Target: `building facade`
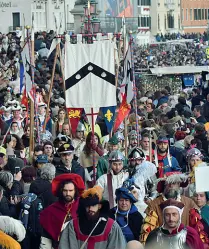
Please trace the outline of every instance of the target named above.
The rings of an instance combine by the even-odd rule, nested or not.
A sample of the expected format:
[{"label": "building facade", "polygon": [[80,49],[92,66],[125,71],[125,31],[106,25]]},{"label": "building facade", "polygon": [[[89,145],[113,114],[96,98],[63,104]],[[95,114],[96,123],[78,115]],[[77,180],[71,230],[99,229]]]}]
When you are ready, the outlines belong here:
[{"label": "building facade", "polygon": [[[152,0],[151,3],[150,13],[151,19],[151,32],[154,36],[158,33],[163,33],[161,34],[170,33],[176,33],[181,31],[181,0]],[[187,0],[185,1],[189,1],[191,0]]]},{"label": "building facade", "polygon": [[138,30],[141,31],[145,31],[145,32],[150,30],[151,28],[151,18],[150,14],[151,4],[151,0],[138,0]]},{"label": "building facade", "polygon": [[66,31],[73,31],[74,27],[74,18],[70,11],[74,6],[75,0],[3,0],[0,4],[0,32],[5,33],[19,29],[23,29],[25,25],[32,26],[32,19],[34,19],[34,27],[35,31],[43,31],[56,30],[56,25],[60,34]]},{"label": "building facade", "polygon": [[201,32],[202,33],[207,30],[209,13],[209,1],[203,0],[181,0],[181,16],[182,28],[185,33],[197,32]]},{"label": "building facade", "polygon": [[31,0],[2,0],[0,3],[0,32],[5,33],[16,30],[17,28],[20,29],[26,25],[31,25]]}]

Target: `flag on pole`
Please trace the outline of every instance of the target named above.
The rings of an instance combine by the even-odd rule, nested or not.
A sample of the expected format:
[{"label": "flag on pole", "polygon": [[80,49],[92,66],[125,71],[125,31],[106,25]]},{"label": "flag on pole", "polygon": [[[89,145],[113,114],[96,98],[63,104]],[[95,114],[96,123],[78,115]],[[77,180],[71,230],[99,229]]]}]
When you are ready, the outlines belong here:
[{"label": "flag on pole", "polygon": [[81,108],[67,108],[68,117],[70,121],[72,132],[74,134],[75,134],[79,121],[80,121],[83,109]]},{"label": "flag on pole", "polygon": [[21,101],[21,105],[23,105],[27,107],[28,105],[28,100],[26,92],[26,87],[23,92],[23,95]]},{"label": "flag on pole", "polygon": [[29,45],[30,44],[26,43],[22,51],[21,55],[24,69],[24,73],[26,89],[26,93],[29,93],[31,91],[32,87],[32,69],[30,55],[29,49]]},{"label": "flag on pole", "polygon": [[21,56],[20,57],[20,62],[19,60],[20,68],[20,93],[21,95],[22,91],[24,84],[24,67],[23,62]]},{"label": "flag on pole", "polygon": [[131,105],[126,102],[126,98],[124,97],[122,102],[118,111],[118,113],[115,123],[114,128],[114,132],[116,131],[125,118],[129,113],[131,109]]},{"label": "flag on pole", "polygon": [[88,108],[84,108],[86,116],[87,116],[88,122],[90,126],[92,131],[93,131],[93,127],[91,126],[95,125],[97,117],[99,113],[99,108],[90,108],[86,107]]},{"label": "flag on pole", "polygon": [[102,107],[101,110],[103,114],[104,119],[107,127],[108,132],[110,133],[114,124],[114,118],[115,120],[114,116],[115,117],[116,106],[112,106],[108,107]]},{"label": "flag on pole", "polygon": [[129,45],[124,61],[124,77],[121,85],[120,92],[121,96],[122,94],[122,100],[124,96],[125,97],[128,104],[130,103],[134,96],[133,81],[133,76],[131,56],[131,50]]},{"label": "flag on pole", "polygon": [[66,43],[65,56],[65,72],[66,94],[66,108],[97,108],[111,106],[117,106],[116,97],[115,74],[114,51],[114,43],[108,40],[104,41],[98,41],[92,44],[82,44],[84,43],[74,44]]}]

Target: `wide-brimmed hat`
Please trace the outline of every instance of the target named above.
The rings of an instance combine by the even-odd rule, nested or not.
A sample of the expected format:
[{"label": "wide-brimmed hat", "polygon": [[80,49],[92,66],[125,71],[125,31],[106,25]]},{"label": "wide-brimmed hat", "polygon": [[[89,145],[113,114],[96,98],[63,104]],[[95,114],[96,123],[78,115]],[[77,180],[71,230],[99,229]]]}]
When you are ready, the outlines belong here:
[{"label": "wide-brimmed hat", "polygon": [[69,173],[65,174],[62,174],[54,178],[52,182],[52,192],[54,196],[58,196],[58,193],[60,188],[60,184],[65,181],[72,181],[72,182],[75,186],[77,189],[79,193],[79,195],[81,195],[85,188],[85,185],[83,180],[81,176],[77,174]]}]

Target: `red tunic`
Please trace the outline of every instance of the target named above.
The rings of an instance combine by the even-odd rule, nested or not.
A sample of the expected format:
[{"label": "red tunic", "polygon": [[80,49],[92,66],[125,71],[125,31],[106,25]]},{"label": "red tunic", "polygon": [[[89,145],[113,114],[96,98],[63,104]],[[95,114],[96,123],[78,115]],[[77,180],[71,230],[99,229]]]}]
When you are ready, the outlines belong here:
[{"label": "red tunic", "polygon": [[[87,249],[94,249],[96,243],[99,242],[107,241],[108,239],[109,234],[112,228],[112,226],[114,222],[115,221],[109,218],[106,225],[104,230],[102,234],[94,236],[90,236],[89,240],[88,238]],[[73,221],[74,229],[76,234],[77,240],[83,241],[84,242],[88,237],[88,235],[85,235],[81,233],[79,225],[79,221],[78,219],[74,219]]]}]

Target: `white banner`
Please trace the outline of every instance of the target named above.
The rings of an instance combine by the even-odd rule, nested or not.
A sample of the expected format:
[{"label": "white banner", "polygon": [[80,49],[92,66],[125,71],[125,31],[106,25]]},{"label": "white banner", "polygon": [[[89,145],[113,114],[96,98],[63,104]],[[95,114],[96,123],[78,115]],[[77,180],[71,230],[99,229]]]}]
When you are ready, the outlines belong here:
[{"label": "white banner", "polygon": [[97,108],[111,106],[115,106],[116,104],[115,70],[114,57],[114,42],[109,41],[97,41],[92,44],[73,44],[67,43],[65,53],[65,72],[66,94],[66,107],[83,108]]},{"label": "white banner", "polygon": [[32,87],[32,74],[31,63],[30,56],[29,47],[28,43],[26,43],[21,54],[24,68],[24,74],[26,85],[26,93],[29,93],[31,91]]},{"label": "white banner", "polygon": [[133,98],[134,94],[133,87],[133,77],[131,61],[131,52],[130,47],[129,45],[128,49],[124,62],[124,77],[123,81],[121,85],[120,93],[123,95],[124,93],[126,96],[126,102],[129,104]]}]

